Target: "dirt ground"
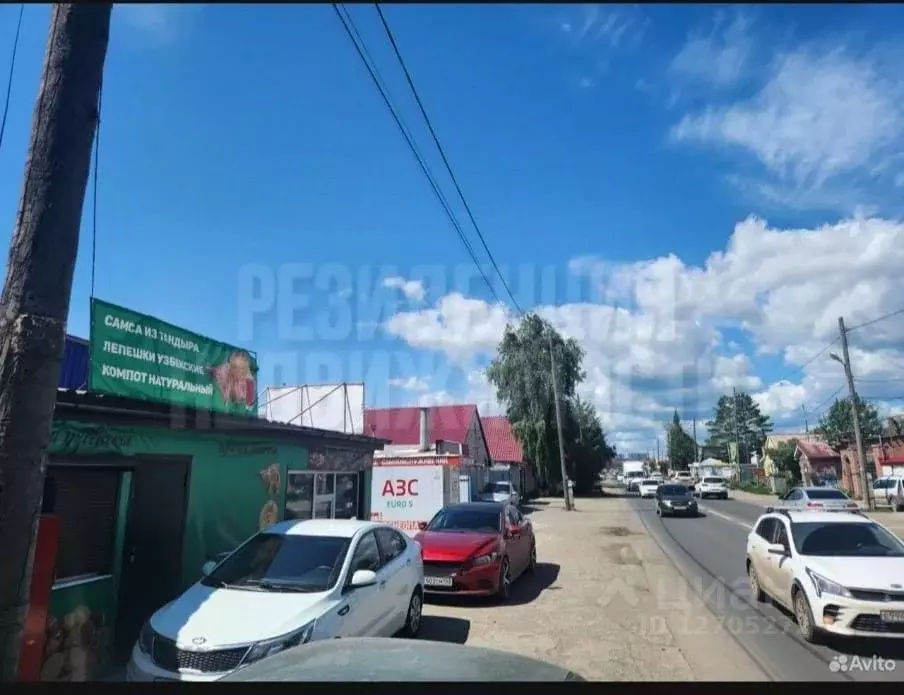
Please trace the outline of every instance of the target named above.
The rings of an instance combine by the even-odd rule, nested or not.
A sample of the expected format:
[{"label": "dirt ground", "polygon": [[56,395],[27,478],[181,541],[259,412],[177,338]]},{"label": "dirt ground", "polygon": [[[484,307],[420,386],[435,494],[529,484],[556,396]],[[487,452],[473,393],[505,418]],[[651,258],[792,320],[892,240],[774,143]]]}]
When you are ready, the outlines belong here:
[{"label": "dirt ground", "polygon": [[425,608],[422,638],[488,647],[530,656],[558,664],[594,681],[683,681],[706,680],[763,681],[767,678],[720,624],[645,531],[639,519],[622,498],[589,498],[577,500],[577,512],[564,512],[561,500],[537,500],[528,509],[535,528],[539,562],[536,575],[521,577],[512,588],[512,597],[505,606],[474,600],[431,599]]}]

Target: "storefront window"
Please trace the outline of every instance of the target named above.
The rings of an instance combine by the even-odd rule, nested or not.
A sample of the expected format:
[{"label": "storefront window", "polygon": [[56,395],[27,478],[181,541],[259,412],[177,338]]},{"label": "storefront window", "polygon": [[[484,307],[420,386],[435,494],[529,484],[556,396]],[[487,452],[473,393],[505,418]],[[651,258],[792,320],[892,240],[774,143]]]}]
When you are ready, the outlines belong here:
[{"label": "storefront window", "polygon": [[286,497],[286,508],[285,515],[286,519],[304,520],[313,518],[314,480],[313,474],[307,473],[294,473],[290,471],[288,475]]},{"label": "storefront window", "polygon": [[53,508],[47,511],[60,517],[61,533],[57,558],[56,581],[61,581],[108,574],[112,572],[114,552],[114,538],[120,477],[118,470],[82,469],[76,466],[48,466],[45,485],[55,488]]},{"label": "storefront window", "polygon": [[345,519],[358,518],[358,474],[336,474],[336,485],[335,489],[336,499],[335,518]]},{"label": "storefront window", "polygon": [[291,520],[302,520],[314,518],[333,518],[344,519],[359,518],[358,500],[359,494],[359,473],[314,472],[289,471],[287,485],[285,518]]}]

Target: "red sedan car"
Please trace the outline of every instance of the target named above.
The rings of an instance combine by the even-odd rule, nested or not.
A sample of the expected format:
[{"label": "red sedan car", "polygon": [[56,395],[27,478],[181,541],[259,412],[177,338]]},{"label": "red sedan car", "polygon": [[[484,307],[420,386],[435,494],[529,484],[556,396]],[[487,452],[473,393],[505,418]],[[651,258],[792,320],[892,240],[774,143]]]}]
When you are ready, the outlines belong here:
[{"label": "red sedan car", "polygon": [[424,588],[426,592],[441,594],[496,596],[502,602],[508,597],[511,584],[523,573],[532,573],[536,564],[536,544],[531,522],[524,517],[516,507],[505,503],[476,502],[451,505],[441,509],[414,539],[422,546],[424,571]]}]

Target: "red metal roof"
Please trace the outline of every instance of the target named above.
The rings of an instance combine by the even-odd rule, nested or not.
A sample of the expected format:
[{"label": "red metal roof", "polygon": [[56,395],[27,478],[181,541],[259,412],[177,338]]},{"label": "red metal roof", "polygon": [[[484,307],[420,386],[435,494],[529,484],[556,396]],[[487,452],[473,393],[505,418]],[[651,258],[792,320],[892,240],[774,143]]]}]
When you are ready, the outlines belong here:
[{"label": "red metal roof", "polygon": [[892,441],[888,442],[883,442],[883,445],[873,445],[872,450],[875,460],[879,465],[886,464],[899,464],[904,463],[904,443],[897,441]]},{"label": "red metal roof", "polygon": [[523,451],[520,443],[514,435],[511,424],[505,416],[481,417],[481,420],[491,459],[495,462],[510,462],[523,463]]},{"label": "red metal roof", "polygon": [[840,454],[824,442],[798,440],[798,450],[809,459],[835,459],[840,458]]},{"label": "red metal roof", "polygon": [[[417,445],[420,440],[420,407],[402,407],[400,408],[366,409],[364,415],[364,431],[366,435],[389,440],[396,445]],[[477,405],[455,405],[429,407],[428,436],[428,443],[432,444],[439,440],[466,444],[466,435],[471,422],[477,413]]]}]

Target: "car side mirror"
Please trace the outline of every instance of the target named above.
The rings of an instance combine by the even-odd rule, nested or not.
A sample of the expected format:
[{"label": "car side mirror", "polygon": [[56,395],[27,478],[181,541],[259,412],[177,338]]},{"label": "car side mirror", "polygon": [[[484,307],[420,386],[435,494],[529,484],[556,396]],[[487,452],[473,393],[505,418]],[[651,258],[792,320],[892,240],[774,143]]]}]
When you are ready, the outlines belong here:
[{"label": "car side mirror", "polygon": [[428,526],[428,522],[422,521],[418,523],[418,528],[421,532],[426,530]]},{"label": "car side mirror", "polygon": [[202,564],[201,570],[202,576],[209,576],[213,572],[217,565],[216,561],[210,560]]},{"label": "car side mirror", "polygon": [[374,571],[362,569],[354,572],[349,584],[350,588],[355,589],[374,585],[377,581],[377,576]]},{"label": "car side mirror", "polygon": [[768,546],[767,550],[769,554],[777,555],[781,556],[785,556],[789,555],[788,549],[782,544],[777,544],[773,543]]}]

